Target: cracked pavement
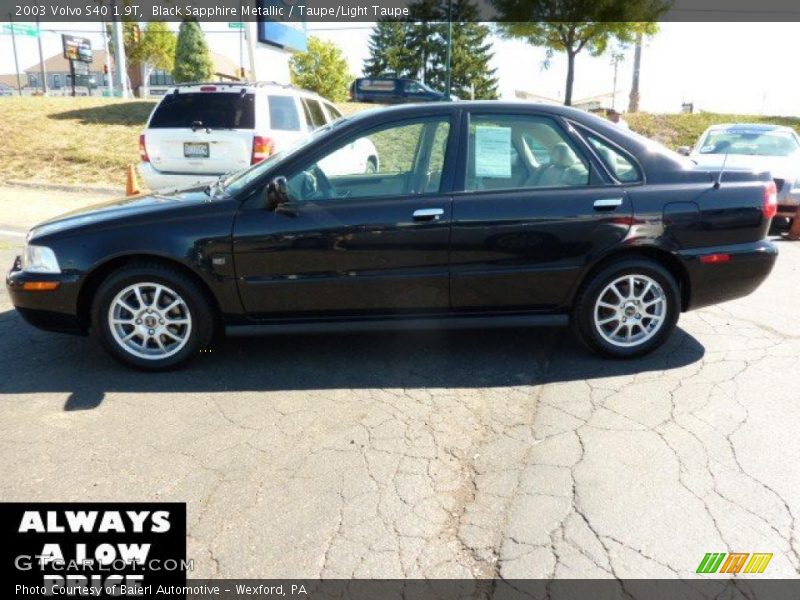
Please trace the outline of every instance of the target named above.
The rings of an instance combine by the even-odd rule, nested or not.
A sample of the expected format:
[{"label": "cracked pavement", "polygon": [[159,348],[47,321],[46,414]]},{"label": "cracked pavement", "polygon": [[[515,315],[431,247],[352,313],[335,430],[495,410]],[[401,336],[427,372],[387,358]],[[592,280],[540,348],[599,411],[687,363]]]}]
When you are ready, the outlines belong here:
[{"label": "cracked pavement", "polygon": [[[177,373],[150,375],[125,370],[108,359],[93,340],[43,333],[29,327],[13,312],[4,289],[0,294],[0,450],[0,499],[7,501],[185,501],[188,513],[188,556],[196,562],[191,577],[326,578],[362,577],[647,578],[691,577],[706,552],[773,552],[765,577],[797,577],[800,572],[800,387],[798,378],[800,245],[780,242],[781,255],[771,278],[749,298],[683,315],[667,347],[645,359],[624,362],[603,360],[588,354],[562,329],[277,337],[228,341]],[[9,267],[18,241],[0,239],[0,262]]]}]

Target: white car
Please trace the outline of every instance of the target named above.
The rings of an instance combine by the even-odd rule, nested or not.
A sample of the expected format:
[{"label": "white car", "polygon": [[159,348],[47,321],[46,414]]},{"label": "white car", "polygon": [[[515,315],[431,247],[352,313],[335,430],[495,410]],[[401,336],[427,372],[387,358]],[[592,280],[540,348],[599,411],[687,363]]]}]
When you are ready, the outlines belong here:
[{"label": "white car", "polygon": [[754,124],[740,123],[715,125],[707,129],[699,139],[694,148],[682,147],[677,150],[690,158],[700,166],[719,169],[724,165],[726,169],[743,169],[771,172],[778,194],[778,217],[794,218],[800,203],[800,137],[791,127],[767,124]]},{"label": "white car", "polygon": [[[338,109],[317,94],[273,83],[218,82],[213,83],[178,85],[164,97],[154,109],[139,140],[140,159],[139,174],[151,190],[172,190],[210,183],[223,174],[240,171],[306,139],[311,132],[342,117]],[[367,139],[344,148],[327,159],[324,170],[333,174],[377,172],[379,165],[378,152]]]}]

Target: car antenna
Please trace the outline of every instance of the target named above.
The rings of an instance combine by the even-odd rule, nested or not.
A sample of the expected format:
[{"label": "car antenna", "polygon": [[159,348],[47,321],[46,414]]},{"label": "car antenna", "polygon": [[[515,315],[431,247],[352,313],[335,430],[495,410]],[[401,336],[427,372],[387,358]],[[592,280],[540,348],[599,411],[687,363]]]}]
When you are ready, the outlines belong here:
[{"label": "car antenna", "polygon": [[714,189],[719,189],[721,185],[722,179],[723,174],[725,170],[730,150],[728,149],[725,154],[722,164],[721,168],[717,176],[713,186]]}]

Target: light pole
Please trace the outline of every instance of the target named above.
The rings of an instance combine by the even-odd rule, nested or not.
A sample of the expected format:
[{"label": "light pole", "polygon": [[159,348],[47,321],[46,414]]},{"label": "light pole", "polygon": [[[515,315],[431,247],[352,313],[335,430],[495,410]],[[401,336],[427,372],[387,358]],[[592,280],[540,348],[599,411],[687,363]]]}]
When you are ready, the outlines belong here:
[{"label": "light pole", "polygon": [[19,65],[16,44],[13,16],[10,11],[8,14],[9,17],[10,29],[15,66],[18,94],[22,97],[22,87],[19,69]]},{"label": "light pole", "polygon": [[451,75],[452,49],[452,31],[453,27],[452,20],[452,0],[448,0],[448,32],[447,41],[446,64],[446,80],[445,85],[447,98],[449,99],[451,95],[451,86],[452,88]]},{"label": "light pole", "polygon": [[623,53],[618,51],[612,54],[612,58],[611,63],[614,69],[613,82],[613,87],[611,107],[612,109],[616,109],[617,84],[619,64],[624,61],[625,57]]},{"label": "light pole", "polygon": [[38,15],[36,19],[37,31],[37,36],[38,48],[40,63],[40,74],[42,81],[42,93],[46,96],[48,92],[47,79],[46,69],[45,69],[43,56],[42,43],[41,38],[42,34],[39,21]]}]

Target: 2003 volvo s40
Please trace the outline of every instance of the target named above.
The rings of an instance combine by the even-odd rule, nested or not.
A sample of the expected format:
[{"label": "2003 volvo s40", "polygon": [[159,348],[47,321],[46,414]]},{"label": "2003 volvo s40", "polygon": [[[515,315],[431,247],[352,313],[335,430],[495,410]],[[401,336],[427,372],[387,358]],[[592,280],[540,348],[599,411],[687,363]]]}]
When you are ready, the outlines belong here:
[{"label": "2003 volvo s40", "polygon": [[[776,209],[774,184],[768,173],[706,170],[655,143],[577,109],[529,104],[462,102],[375,110],[335,122],[299,146],[204,188],[133,197],[55,219],[35,227],[6,281],[14,304],[25,319],[42,329],[93,333],[115,358],[138,368],[163,369],[180,364],[206,347],[216,333],[240,334],[401,327],[517,326],[568,323],[588,348],[612,357],[638,357],[660,346],[673,331],[680,312],[749,294],[766,278],[778,253],[765,236]],[[375,169],[346,173],[328,170],[367,137],[380,154]]]}]

